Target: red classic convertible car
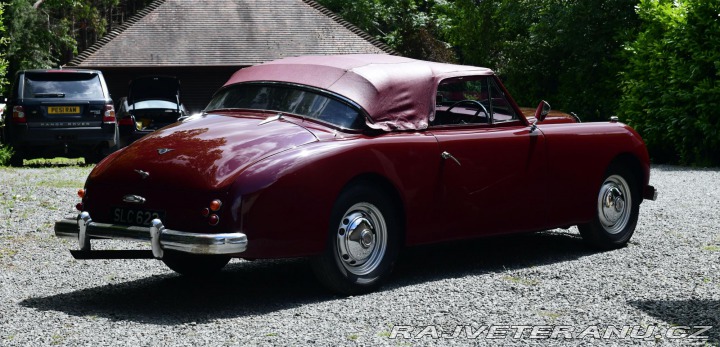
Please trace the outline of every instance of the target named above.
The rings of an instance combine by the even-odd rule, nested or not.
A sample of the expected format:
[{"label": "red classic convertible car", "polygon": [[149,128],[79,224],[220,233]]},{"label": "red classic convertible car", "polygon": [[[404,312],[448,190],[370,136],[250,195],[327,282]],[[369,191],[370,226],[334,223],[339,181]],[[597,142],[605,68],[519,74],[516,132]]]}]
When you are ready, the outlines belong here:
[{"label": "red classic convertible car", "polygon": [[[80,192],[79,216],[55,223],[56,236],[77,238],[80,250],[71,251],[76,258],[157,258],[182,275],[200,275],[219,270],[233,257],[249,259],[311,256],[314,271],[321,282],[337,292],[352,294],[372,291],[390,274],[401,247],[491,235],[531,232],[578,225],[583,238],[596,248],[610,249],[624,246],[634,232],[642,199],[656,199],[656,190],[649,184],[649,159],[643,141],[633,129],[618,122],[580,123],[573,117],[550,113],[545,101],[527,118],[491,70],[477,67],[434,63],[387,55],[342,55],[287,58],[239,70],[215,95],[203,113],[157,131],[110,155],[94,168]],[[121,239],[149,242],[149,250],[91,250],[92,239]]]}]

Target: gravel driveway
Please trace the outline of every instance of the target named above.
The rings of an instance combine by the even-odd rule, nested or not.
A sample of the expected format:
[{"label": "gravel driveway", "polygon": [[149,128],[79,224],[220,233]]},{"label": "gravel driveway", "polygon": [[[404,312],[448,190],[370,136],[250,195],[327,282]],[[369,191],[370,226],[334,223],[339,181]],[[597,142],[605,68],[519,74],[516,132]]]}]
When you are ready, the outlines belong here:
[{"label": "gravel driveway", "polygon": [[[220,276],[199,284],[177,276],[157,260],[73,260],[68,251],[75,243],[53,237],[53,221],[75,214],[76,192],[91,169],[87,167],[0,169],[0,346],[239,346],[327,346],[536,345],[719,345],[720,337],[720,170],[691,169],[658,165],[652,169],[651,183],[660,190],[659,201],[643,203],[636,233],[627,248],[608,252],[593,252],[584,247],[575,228],[513,237],[488,239],[407,250],[392,279],[376,293],[351,298],[328,294],[313,278],[306,261],[299,259],[253,262],[233,260]],[[123,244],[106,240],[101,247],[116,248]],[[699,334],[707,339],[693,339],[682,335]]]}]

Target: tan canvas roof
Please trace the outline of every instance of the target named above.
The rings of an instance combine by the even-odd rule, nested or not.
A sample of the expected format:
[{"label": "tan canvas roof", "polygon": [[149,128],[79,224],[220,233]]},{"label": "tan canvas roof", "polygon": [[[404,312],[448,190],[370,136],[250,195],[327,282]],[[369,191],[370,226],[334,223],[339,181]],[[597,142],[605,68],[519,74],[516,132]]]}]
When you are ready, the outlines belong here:
[{"label": "tan canvas roof", "polygon": [[370,118],[367,125],[372,128],[386,131],[399,130],[415,130],[427,128],[435,109],[435,101],[437,86],[442,79],[461,76],[488,76],[494,74],[490,69],[478,67],[430,62],[389,55],[371,54],[351,54],[353,55],[313,56],[291,57],[242,69],[235,73],[225,85],[247,82],[287,82],[305,85],[328,90],[354,101],[365,110]]},{"label": "tan canvas roof", "polygon": [[358,53],[392,53],[391,49],[345,21],[312,0],[156,0],[118,29],[114,30],[70,62],[69,66],[88,67],[215,66],[248,66],[289,56]]}]

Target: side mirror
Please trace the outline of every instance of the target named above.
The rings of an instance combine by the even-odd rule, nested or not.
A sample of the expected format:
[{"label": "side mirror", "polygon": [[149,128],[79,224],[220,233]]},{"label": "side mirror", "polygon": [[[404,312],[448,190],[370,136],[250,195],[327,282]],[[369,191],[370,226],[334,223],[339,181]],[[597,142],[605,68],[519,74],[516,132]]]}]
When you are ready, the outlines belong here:
[{"label": "side mirror", "polygon": [[534,116],[538,122],[542,122],[546,117],[549,113],[551,109],[551,106],[547,102],[543,100],[539,104],[536,109]]}]

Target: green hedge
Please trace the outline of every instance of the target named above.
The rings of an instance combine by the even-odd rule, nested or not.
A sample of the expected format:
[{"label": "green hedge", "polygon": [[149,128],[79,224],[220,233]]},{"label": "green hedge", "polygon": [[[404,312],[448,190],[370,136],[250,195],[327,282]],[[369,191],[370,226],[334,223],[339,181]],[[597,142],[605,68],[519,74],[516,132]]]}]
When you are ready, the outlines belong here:
[{"label": "green hedge", "polygon": [[620,103],[622,119],[638,130],[643,137],[655,162],[669,162],[698,165],[720,165],[720,83],[720,0],[671,1],[667,0],[641,0],[637,12],[645,23],[637,39],[627,46],[629,63],[623,74],[623,96]]}]

